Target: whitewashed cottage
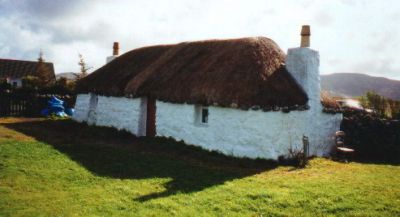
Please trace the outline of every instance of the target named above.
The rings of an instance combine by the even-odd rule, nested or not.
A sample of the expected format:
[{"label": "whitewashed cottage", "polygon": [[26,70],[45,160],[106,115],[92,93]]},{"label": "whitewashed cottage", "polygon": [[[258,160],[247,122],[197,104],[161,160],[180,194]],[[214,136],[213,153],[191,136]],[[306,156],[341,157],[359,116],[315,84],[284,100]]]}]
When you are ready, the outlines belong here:
[{"label": "whitewashed cottage", "polygon": [[286,55],[273,40],[263,37],[258,37],[223,40],[211,40],[181,43],[173,45],[162,45],[139,48],[118,56],[118,44],[114,43],[114,52],[112,57],[107,58],[108,63],[77,83],[78,94],[73,120],[99,126],[108,126],[128,131],[138,136],[156,136],[169,137],[210,150],[215,150],[225,154],[240,157],[276,159],[281,156],[288,156],[290,150],[301,150],[303,135],[310,138],[310,154],[319,156],[329,154],[334,144],[334,134],[339,128],[343,116],[339,113],[326,113],[326,105],[320,102],[319,52],[309,48],[310,42],[310,26],[303,26],[301,36],[301,47],[289,49]]}]

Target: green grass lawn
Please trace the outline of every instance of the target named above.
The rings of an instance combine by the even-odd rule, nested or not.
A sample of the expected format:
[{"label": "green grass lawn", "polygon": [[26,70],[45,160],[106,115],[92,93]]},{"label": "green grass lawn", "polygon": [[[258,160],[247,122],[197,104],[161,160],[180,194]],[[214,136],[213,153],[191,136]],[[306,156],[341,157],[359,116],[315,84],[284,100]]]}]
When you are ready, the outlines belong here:
[{"label": "green grass lawn", "polygon": [[22,119],[0,119],[0,216],[400,216],[400,166],[379,164],[342,163],[320,158],[314,158],[304,170],[288,166],[278,166],[269,161],[230,158],[167,139],[139,139],[129,134],[106,128],[92,127],[66,120]]}]

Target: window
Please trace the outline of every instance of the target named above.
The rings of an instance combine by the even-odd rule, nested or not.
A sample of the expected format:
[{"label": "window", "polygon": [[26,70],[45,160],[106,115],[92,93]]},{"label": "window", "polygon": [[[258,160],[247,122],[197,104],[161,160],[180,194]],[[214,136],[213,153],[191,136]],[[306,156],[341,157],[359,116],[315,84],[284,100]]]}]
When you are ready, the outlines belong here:
[{"label": "window", "polygon": [[209,120],[209,110],[207,106],[197,105],[195,105],[195,124],[202,125],[207,125]]},{"label": "window", "polygon": [[13,83],[12,81],[12,85],[15,89],[18,85],[18,84],[15,80]]}]

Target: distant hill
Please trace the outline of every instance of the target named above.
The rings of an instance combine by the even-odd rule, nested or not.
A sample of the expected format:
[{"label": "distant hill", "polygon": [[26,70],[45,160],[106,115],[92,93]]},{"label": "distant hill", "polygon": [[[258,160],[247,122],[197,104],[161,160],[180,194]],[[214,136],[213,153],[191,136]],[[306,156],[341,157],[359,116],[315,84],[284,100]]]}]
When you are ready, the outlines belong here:
[{"label": "distant hill", "polygon": [[329,91],[332,95],[341,96],[347,96],[351,97],[364,95],[368,91],[374,91],[380,95],[393,99],[400,100],[400,81],[388,79],[383,77],[375,77],[364,74],[354,73],[336,73],[328,75],[321,75],[321,89]]},{"label": "distant hill", "polygon": [[70,72],[63,72],[65,73],[60,73],[56,74],[56,79],[60,79],[59,78],[63,77],[69,80],[75,80],[77,77],[78,73]]}]

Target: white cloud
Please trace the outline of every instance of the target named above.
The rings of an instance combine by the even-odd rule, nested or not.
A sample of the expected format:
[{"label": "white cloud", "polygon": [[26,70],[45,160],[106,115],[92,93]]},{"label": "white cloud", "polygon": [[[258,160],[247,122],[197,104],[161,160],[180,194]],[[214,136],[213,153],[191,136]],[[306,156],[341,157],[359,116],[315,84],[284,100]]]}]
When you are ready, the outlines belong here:
[{"label": "white cloud", "polygon": [[286,1],[244,0],[203,0],[187,1],[181,0],[159,1],[132,1],[124,0],[106,1],[28,0],[13,1],[9,0],[0,0],[0,32],[1,58],[13,58],[36,59],[38,51],[42,48],[48,60],[55,62],[56,72],[77,71],[78,52],[82,53],[89,64],[97,68],[104,64],[105,57],[110,54],[113,41],[119,41],[123,52],[142,46],[214,38],[230,38],[262,35],[271,38],[279,44],[283,50],[299,45],[299,32],[301,24],[310,24],[312,28],[312,47],[321,52],[321,72],[327,73],[348,71],[363,72],[400,79],[396,72],[400,69],[400,63],[395,61],[400,42],[398,24],[400,2],[387,0],[384,5],[381,1],[320,1],[308,0],[300,1],[290,0]]}]

